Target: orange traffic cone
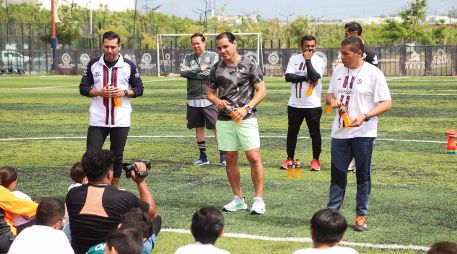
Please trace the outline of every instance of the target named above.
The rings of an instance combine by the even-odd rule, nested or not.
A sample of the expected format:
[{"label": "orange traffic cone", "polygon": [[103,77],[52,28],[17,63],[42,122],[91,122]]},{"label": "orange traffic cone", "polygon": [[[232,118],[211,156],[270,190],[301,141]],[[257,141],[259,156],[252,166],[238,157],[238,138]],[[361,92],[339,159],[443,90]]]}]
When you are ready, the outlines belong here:
[{"label": "orange traffic cone", "polygon": [[457,147],[455,141],[456,136],[457,138],[457,132],[451,129],[449,130],[448,130],[444,133],[447,137],[448,135],[448,142],[446,146],[446,154],[457,154]]}]

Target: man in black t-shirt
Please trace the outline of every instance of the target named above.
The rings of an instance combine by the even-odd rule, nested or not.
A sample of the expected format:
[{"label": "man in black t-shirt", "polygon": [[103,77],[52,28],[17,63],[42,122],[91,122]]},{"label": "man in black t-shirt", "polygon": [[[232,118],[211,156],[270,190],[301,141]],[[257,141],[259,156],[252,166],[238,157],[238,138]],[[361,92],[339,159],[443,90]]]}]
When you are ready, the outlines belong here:
[{"label": "man in black t-shirt", "polygon": [[[93,152],[89,152],[84,155],[81,162],[84,171],[88,179],[88,184],[72,188],[68,193],[66,197],[66,204],[68,212],[72,239],[71,243],[76,254],[84,253],[93,245],[103,242],[105,237],[109,232],[117,227],[120,222],[120,216],[133,208],[138,208],[147,213],[153,218],[157,216],[156,204],[144,178],[137,177],[132,171],[132,178],[138,188],[140,198],[138,198],[131,192],[119,190],[110,186],[113,175],[113,165],[115,158],[111,151],[104,150],[101,150]],[[136,163],[138,170],[146,170],[145,163]]]}]

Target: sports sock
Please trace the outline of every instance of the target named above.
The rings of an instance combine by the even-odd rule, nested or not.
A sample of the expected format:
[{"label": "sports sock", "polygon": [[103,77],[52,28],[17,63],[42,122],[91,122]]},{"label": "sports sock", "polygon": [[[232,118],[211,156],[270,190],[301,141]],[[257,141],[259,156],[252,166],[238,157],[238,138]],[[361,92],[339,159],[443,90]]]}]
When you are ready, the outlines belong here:
[{"label": "sports sock", "polygon": [[207,157],[206,152],[206,142],[204,141],[200,141],[202,142],[197,142],[198,147],[200,152],[200,157]]}]

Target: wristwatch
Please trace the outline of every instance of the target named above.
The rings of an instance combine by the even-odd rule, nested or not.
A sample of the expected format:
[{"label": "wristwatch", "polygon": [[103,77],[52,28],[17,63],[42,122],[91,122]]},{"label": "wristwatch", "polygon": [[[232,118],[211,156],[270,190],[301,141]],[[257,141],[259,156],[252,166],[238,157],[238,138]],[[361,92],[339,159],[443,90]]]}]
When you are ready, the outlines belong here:
[{"label": "wristwatch", "polygon": [[243,107],[246,109],[247,113],[247,114],[251,114],[252,113],[252,109],[249,104],[247,104]]},{"label": "wristwatch", "polygon": [[366,122],[370,120],[371,118],[367,115],[369,114],[364,114],[365,118],[364,122],[365,121]]},{"label": "wristwatch", "polygon": [[127,96],[129,95],[128,90],[124,90],[124,96],[128,97]]}]

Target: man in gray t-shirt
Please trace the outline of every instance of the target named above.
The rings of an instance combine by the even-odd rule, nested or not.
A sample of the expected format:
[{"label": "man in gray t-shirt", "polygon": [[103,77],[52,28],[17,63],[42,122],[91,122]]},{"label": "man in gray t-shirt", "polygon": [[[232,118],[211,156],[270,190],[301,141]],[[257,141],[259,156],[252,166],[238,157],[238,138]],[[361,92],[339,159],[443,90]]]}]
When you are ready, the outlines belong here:
[{"label": "man in gray t-shirt", "polygon": [[[218,113],[217,107],[207,100],[208,77],[212,66],[219,61],[217,53],[205,50],[206,44],[204,35],[200,33],[196,33],[191,36],[191,40],[193,53],[186,54],[182,64],[180,72],[181,76],[187,79],[187,128],[191,129],[194,128],[196,132],[196,140],[200,155],[198,160],[192,164],[199,166],[210,164],[206,153],[205,130],[205,125],[208,130],[213,130],[216,137],[216,132],[215,125]],[[226,165],[226,160],[223,152],[221,150],[219,165],[225,167]]]},{"label": "man in gray t-shirt", "polygon": [[[237,52],[235,37],[231,32],[223,32],[216,37],[217,50],[222,60],[213,66],[210,74],[207,97],[219,110],[218,119],[216,125],[219,150],[225,151],[227,163],[226,172],[235,198],[222,208],[227,211],[234,211],[247,209],[240,185],[240,174],[238,166],[238,150],[241,146],[251,166],[251,174],[253,181],[256,195],[251,210],[251,214],[265,214],[265,204],[263,200],[264,180],[264,172],[260,154],[260,140],[255,107],[266,97],[266,89],[261,71],[255,60],[251,58],[240,56]],[[218,89],[220,94],[215,96]]]}]

